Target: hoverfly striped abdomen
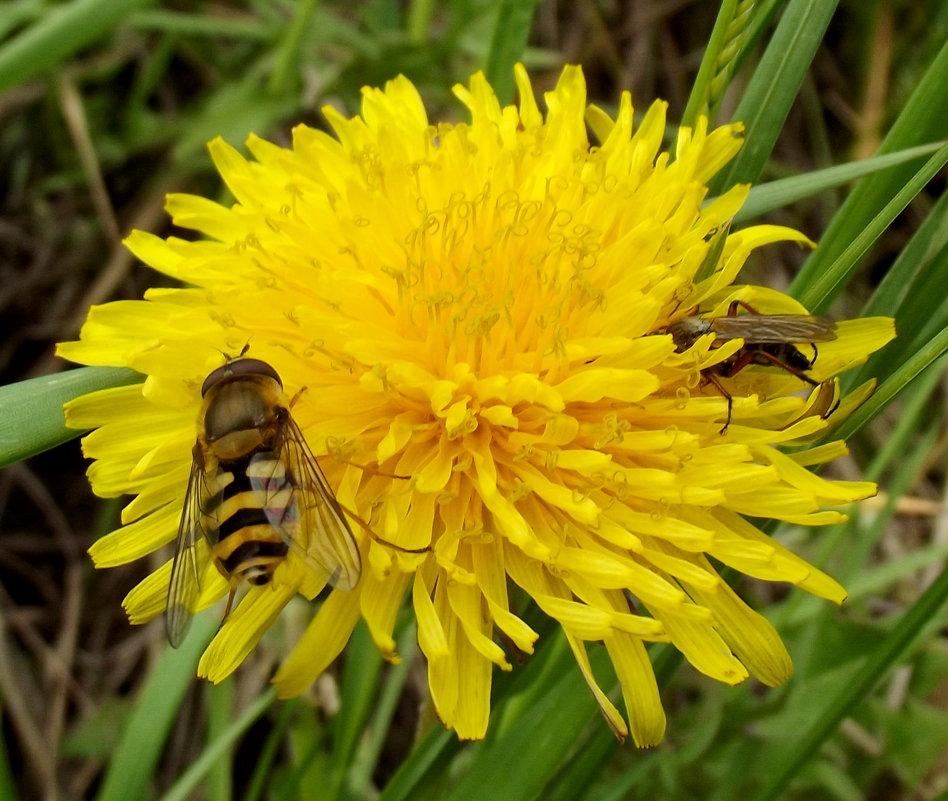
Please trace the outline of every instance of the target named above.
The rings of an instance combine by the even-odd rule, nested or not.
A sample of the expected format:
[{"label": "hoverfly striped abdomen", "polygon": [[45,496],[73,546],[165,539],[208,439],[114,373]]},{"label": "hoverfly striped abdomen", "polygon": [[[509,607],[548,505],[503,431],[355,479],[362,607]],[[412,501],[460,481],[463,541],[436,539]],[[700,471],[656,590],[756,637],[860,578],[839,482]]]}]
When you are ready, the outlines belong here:
[{"label": "hoverfly striped abdomen", "polygon": [[208,531],[217,531],[217,542],[213,544],[212,555],[225,577],[245,580],[257,586],[269,583],[276,569],[288,553],[289,548],[272,523],[273,518],[287,519],[286,510],[266,508],[261,503],[293,503],[292,493],[275,491],[276,498],[267,494],[267,488],[258,486],[251,474],[262,465],[270,475],[277,469],[282,473],[282,466],[271,451],[254,451],[244,457],[217,465],[222,478],[230,478],[224,486],[208,500],[204,513],[209,520]]},{"label": "hoverfly striped abdomen", "polygon": [[227,611],[241,582],[259,586],[272,582],[277,570],[292,555],[332,586],[345,590],[355,587],[361,573],[361,559],[355,539],[332,490],[291,415],[279,374],[267,362],[241,356],[210,372],[202,387],[203,403],[198,421],[191,472],[178,532],[167,602],[167,635],[173,647],[182,642],[199,599],[204,572],[210,562],[232,586]]}]

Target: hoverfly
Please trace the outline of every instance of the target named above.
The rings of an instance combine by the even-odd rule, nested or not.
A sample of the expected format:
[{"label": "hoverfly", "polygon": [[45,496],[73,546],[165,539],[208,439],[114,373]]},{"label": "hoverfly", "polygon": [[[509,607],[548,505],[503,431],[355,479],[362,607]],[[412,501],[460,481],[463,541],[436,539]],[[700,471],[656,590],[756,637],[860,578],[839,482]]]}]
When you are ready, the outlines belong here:
[{"label": "hoverfly", "polygon": [[[749,365],[776,366],[815,387],[820,384],[805,373],[813,367],[817,354],[816,343],[834,340],[836,323],[824,317],[801,314],[761,314],[748,304],[736,299],[730,305],[726,316],[707,318],[699,316],[685,317],[668,326],[666,331],[672,336],[677,352],[683,352],[692,346],[702,336],[711,332],[716,337],[711,347],[716,347],[725,342],[740,338],[744,340],[744,345],[726,360],[702,370],[702,376],[711,382],[727,401],[727,417],[722,433],[728,428],[731,420],[733,399],[718,378],[732,378]],[[792,343],[809,343],[813,350],[813,356],[809,357]],[[743,308],[749,314],[738,316],[738,308]]]},{"label": "hoverfly", "polygon": [[210,560],[231,586],[225,620],[241,580],[257,586],[267,584],[291,550],[331,585],[342,590],[352,589],[360,578],[361,560],[356,541],[332,490],[289,410],[293,402],[283,406],[283,384],[277,372],[267,362],[241,355],[209,373],[204,383],[191,471],[178,532],[167,599],[167,638],[175,648],[183,641],[200,594],[202,576]]}]

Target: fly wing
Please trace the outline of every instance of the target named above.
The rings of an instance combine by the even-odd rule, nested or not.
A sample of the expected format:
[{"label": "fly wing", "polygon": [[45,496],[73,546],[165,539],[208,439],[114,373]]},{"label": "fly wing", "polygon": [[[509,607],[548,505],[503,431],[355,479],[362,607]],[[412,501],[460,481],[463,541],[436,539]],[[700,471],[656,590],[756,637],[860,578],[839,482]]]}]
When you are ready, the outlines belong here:
[{"label": "fly wing", "polygon": [[331,585],[341,590],[350,590],[356,585],[361,574],[361,559],[356,541],[330,486],[298,427],[287,411],[283,409],[276,453],[269,458],[261,457],[260,464],[251,464],[251,483],[263,493],[263,507],[268,519],[284,541],[304,562]]},{"label": "fly wing", "polygon": [[176,648],[184,641],[201,592],[201,581],[211,555],[211,545],[214,532],[209,529],[210,522],[204,511],[208,492],[205,472],[196,447],[178,531],[167,598],[166,629],[168,642]]},{"label": "fly wing", "polygon": [[798,314],[747,314],[738,316],[725,316],[713,318],[711,328],[718,339],[727,340],[742,338],[749,343],[806,343],[830,341],[836,339],[836,323],[826,317]]}]

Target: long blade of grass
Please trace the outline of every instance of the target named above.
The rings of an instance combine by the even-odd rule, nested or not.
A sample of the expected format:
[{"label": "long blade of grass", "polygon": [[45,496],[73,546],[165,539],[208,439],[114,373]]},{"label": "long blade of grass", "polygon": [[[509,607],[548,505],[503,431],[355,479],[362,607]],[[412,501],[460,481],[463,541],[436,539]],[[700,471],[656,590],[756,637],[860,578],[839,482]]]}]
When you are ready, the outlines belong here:
[{"label": "long blade of grass", "polygon": [[512,100],[514,92],[514,81],[513,68],[516,62],[522,59],[527,44],[537,0],[501,0],[497,12],[496,21],[484,68],[485,75],[492,86],[501,104],[507,104]]},{"label": "long blade of grass", "polygon": [[887,375],[892,366],[900,364],[906,354],[910,352],[910,345],[919,339],[919,331],[930,321],[939,319],[938,308],[945,300],[943,289],[948,280],[948,193],[940,198],[894,262],[862,311],[861,316],[891,315],[896,318],[898,337],[879,353],[875,354],[864,364],[844,377],[842,386],[846,390],[860,384],[872,376]]},{"label": "long blade of grass", "polygon": [[298,702],[293,700],[283,702],[280,706],[276,721],[269,729],[266,740],[261,748],[253,767],[253,773],[249,781],[242,801],[257,801],[263,796],[278,753],[284,742],[284,737]]},{"label": "long blade of grass", "polygon": [[157,8],[135,12],[128,20],[130,26],[143,31],[152,31],[192,37],[204,35],[209,37],[267,41],[274,37],[276,26],[268,25],[260,18],[225,16],[221,14],[209,14],[193,13]]},{"label": "long blade of grass", "polygon": [[276,688],[271,688],[255,701],[216,739],[210,742],[208,746],[181,776],[171,789],[162,797],[160,801],[186,801],[194,789],[239,737],[276,702]]},{"label": "long blade of grass", "polygon": [[449,770],[452,759],[460,751],[462,746],[454,733],[438,725],[432,727],[414,748],[409,756],[400,766],[379,797],[379,801],[405,801],[419,797],[418,788],[424,786],[426,780],[432,776],[445,775]]},{"label": "long blade of grass", "polygon": [[920,146],[814,171],[804,174],[753,186],[742,208],[733,219],[733,223],[744,223],[771,211],[781,208],[870,174],[933,154],[943,143],[939,142]]},{"label": "long blade of grass", "polygon": [[[527,801],[536,797],[556,770],[576,747],[577,739],[584,728],[599,715],[596,705],[578,669],[552,670],[540,681],[534,680],[517,699],[516,714],[506,715],[506,724],[492,731],[486,740],[472,748],[471,762],[466,772],[445,796],[449,801],[480,801],[484,796],[484,787],[503,787],[505,801]],[[590,651],[590,660],[596,673],[609,671],[608,653],[603,647]],[[557,664],[571,659],[564,637],[558,636],[556,646],[562,652]]]},{"label": "long blade of grass", "polygon": [[[849,195],[836,214],[820,241],[820,246],[807,260],[791,286],[791,294],[798,298],[815,296],[810,288],[889,201],[898,193],[917,171],[913,164],[905,164],[868,177]],[[879,152],[884,154],[943,139],[948,128],[948,43],[946,43],[935,58],[885,138]]]},{"label": "long blade of grass", "polygon": [[153,4],[154,0],[73,0],[73,2],[57,5],[50,5],[36,22],[0,47],[0,92],[55,67],[86,46],[107,34],[137,9]]},{"label": "long blade of grass", "polygon": [[850,682],[846,682],[836,697],[826,699],[823,712],[797,742],[789,748],[780,764],[774,770],[765,786],[754,796],[753,801],[773,801],[779,797],[792,779],[814,755],[820,747],[836,730],[843,719],[861,699],[871,691],[888,671],[909,649],[917,637],[948,600],[948,571],[943,571],[939,576],[899,621]]},{"label": "long blade of grass", "polygon": [[405,656],[417,648],[417,628],[413,625],[408,625],[405,632],[398,638],[398,653],[402,655],[402,662],[390,667],[382,682],[377,703],[373,706],[373,712],[363,737],[353,757],[347,787],[351,794],[360,799],[371,795],[372,777],[376,769],[404,687],[414,660]]},{"label": "long blade of grass", "polygon": [[[17,796],[17,791],[7,751],[6,737],[0,740],[0,798],[7,799],[15,799]],[[0,707],[0,724],[3,723],[2,707]]]},{"label": "long blade of grass", "polygon": [[[234,680],[227,680],[216,686],[208,685],[206,693],[208,704],[208,742],[215,743],[227,737],[235,709],[236,692]],[[229,801],[233,796],[233,765],[232,754],[226,750],[222,750],[219,758],[209,767],[206,793],[208,801]]]},{"label": "long blade of grass", "polygon": [[275,66],[268,83],[268,90],[271,94],[278,95],[283,94],[290,86],[291,76],[298,68],[300,50],[305,32],[315,11],[319,0],[303,0],[295,5],[295,11],[292,23],[284,27],[284,33],[279,47]]},{"label": "long blade of grass", "polygon": [[837,5],[839,0],[791,0],[779,23],[759,65],[755,69],[733,117],[734,121],[743,121],[746,129],[746,143],[736,158],[717,176],[711,187],[717,194],[737,183],[756,182],[770,154]]},{"label": "long blade of grass", "polygon": [[858,268],[859,260],[905,207],[948,162],[948,144],[941,147],[894,195],[863,227],[840,253],[819,275],[815,275],[796,296],[806,306],[814,312],[818,313],[826,310]]},{"label": "long blade of grass", "polygon": [[80,435],[81,431],[66,428],[63,410],[63,403],[84,394],[107,387],[127,385],[142,381],[143,377],[134,371],[123,368],[86,367],[26,380],[0,388],[0,467],[4,466],[52,448]]},{"label": "long blade of grass", "polygon": [[110,761],[96,801],[123,801],[148,797],[148,790],[165,743],[177,717],[181,700],[194,681],[198,659],[219,625],[219,621],[210,614],[196,617],[189,636],[179,649],[166,648],[140,690],[130,716],[124,726],[117,746]]},{"label": "long blade of grass", "polygon": [[948,349],[948,329],[943,329],[930,342],[897,368],[878,388],[872,396],[833,432],[833,438],[846,440],[878,414],[897,395],[931,365],[938,361]]},{"label": "long blade of grass", "polygon": [[328,800],[340,797],[342,790],[359,738],[370,715],[376,697],[383,660],[373,642],[367,626],[360,622],[348,644],[345,669],[342,681],[341,713],[333,717],[330,724],[333,736],[333,749],[330,758],[330,769],[324,785],[324,797]]},{"label": "long blade of grass", "polygon": [[[738,5],[738,0],[724,0],[718,12],[713,29],[706,48],[681,121],[682,126],[693,127],[699,115],[708,115],[713,104],[712,95],[712,85],[718,76],[725,48],[733,39],[731,32]],[[716,94],[723,93],[727,83],[721,87],[716,87]]]}]

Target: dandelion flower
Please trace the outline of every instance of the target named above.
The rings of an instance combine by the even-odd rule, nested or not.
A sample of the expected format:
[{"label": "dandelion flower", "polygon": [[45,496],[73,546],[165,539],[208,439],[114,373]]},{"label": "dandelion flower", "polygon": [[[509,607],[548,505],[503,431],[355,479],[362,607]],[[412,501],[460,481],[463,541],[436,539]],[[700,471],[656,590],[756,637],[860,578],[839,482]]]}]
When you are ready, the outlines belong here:
[{"label": "dandelion flower", "polygon": [[[83,440],[93,489],[102,496],[135,495],[122,514],[123,526],[90,548],[97,567],[129,563],[173,541],[187,483],[203,378],[244,347],[280,373],[296,419],[342,505],[367,523],[375,537],[353,524],[362,554],[362,577],[355,589],[332,589],[274,679],[283,697],[298,694],[340,653],[360,617],[385,657],[396,660],[393,626],[399,607],[411,597],[435,711],[461,738],[481,738],[487,729],[493,668],[511,669],[500,639],[529,654],[538,636],[516,613],[512,592],[524,592],[562,627],[582,672],[612,729],[643,747],[660,741],[666,724],[645,644],[670,641],[699,672],[733,685],[752,675],[772,686],[789,677],[792,663],[776,631],[718,576],[719,564],[763,580],[788,582],[838,603],[846,596],[839,584],[761,532],[747,516],[818,526],[845,519],[835,507],[873,494],[874,484],[823,479],[805,469],[845,452],[842,443],[787,454],[778,447],[806,443],[827,427],[804,383],[786,371],[753,365],[727,381],[734,408],[724,431],[727,400],[702,377],[743,345],[706,336],[679,352],[665,327],[688,314],[721,315],[736,298],[767,314],[806,312],[778,291],[732,283],[751,251],[778,241],[812,244],[798,231],[766,224],[722,234],[747,195],[742,185],[708,202],[707,182],[741,147],[741,126],[681,128],[672,154],[662,151],[666,104],[654,102],[634,130],[631,97],[623,93],[615,119],[587,102],[582,70],[567,66],[540,110],[524,69],[516,69],[520,105],[502,107],[482,74],[454,92],[471,115],[468,123],[430,123],[414,85],[402,77],[363,93],[361,116],[348,119],[327,108],[332,135],[300,125],[288,150],[251,136],[248,159],[219,139],[210,143],[210,154],[236,201],[231,207],[188,195],[169,195],[168,208],[176,224],[204,235],[197,242],[133,232],[126,243],[141,261],[187,285],[93,308],[77,342],[60,344],[60,355],[83,364],[127,366],[147,376],[144,384],[94,392],[67,405],[68,425],[93,431]],[[314,598],[324,587],[291,553],[267,587],[249,587],[203,656],[198,672],[216,682],[232,673],[294,594]],[[810,376],[822,383],[865,358],[894,335],[890,319],[841,321],[834,341],[821,344]],[[170,562],[136,587],[124,602],[132,622],[146,622],[164,611]],[[588,643],[605,645],[621,685],[628,722],[595,682],[587,654]],[[208,607],[228,592],[225,580],[206,585],[199,605]]]}]

